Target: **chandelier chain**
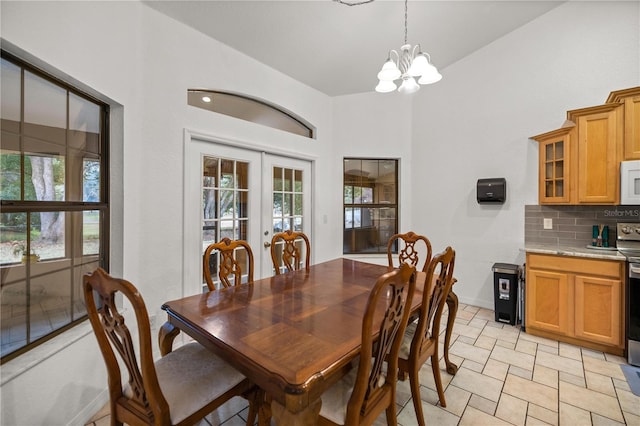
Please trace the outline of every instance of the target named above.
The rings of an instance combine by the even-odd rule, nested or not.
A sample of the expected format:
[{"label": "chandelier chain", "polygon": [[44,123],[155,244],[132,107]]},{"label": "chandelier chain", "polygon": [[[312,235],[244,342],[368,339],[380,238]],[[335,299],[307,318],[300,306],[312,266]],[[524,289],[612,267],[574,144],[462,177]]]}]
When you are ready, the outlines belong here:
[{"label": "chandelier chain", "polygon": [[407,37],[408,31],[408,8],[407,3],[408,5],[408,0],[405,0],[405,12],[404,16],[405,24],[404,43],[405,45],[407,44],[408,36]]}]

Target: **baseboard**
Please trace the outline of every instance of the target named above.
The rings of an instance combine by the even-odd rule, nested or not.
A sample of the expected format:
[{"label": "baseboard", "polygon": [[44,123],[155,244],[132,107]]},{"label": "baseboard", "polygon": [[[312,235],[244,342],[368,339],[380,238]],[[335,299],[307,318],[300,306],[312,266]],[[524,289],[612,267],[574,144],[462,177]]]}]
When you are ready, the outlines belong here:
[{"label": "baseboard", "polygon": [[71,426],[86,425],[91,418],[108,403],[109,397],[108,389],[105,389],[101,392],[70,421],[66,426]]}]

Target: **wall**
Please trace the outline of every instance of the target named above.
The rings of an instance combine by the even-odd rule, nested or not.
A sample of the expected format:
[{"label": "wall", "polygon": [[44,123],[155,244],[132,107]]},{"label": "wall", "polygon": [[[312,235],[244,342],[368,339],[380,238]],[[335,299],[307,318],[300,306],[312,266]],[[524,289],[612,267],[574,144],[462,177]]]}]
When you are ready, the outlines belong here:
[{"label": "wall", "polygon": [[[162,302],[182,296],[183,132],[185,128],[215,136],[228,137],[316,158],[315,202],[317,207],[313,231],[315,260],[320,261],[340,256],[340,246],[333,243],[341,237],[342,219],[329,191],[319,189],[331,172],[332,102],[330,98],[137,2],[3,2],[1,6],[1,34],[3,45],[29,58],[34,57],[47,69],[94,89],[114,107],[116,128],[113,150],[113,180],[123,183],[112,192],[113,200],[120,200],[113,225],[112,272],[133,282],[141,291],[153,318],[163,321]],[[106,375],[95,340],[86,323],[74,330],[82,335],[70,342],[68,333],[2,366],[1,419],[2,425],[81,424],[106,402]],[[234,91],[267,100],[299,114],[318,128],[317,139],[311,140],[266,127],[187,106],[187,88],[207,88]],[[331,183],[337,184],[339,175]]]},{"label": "wall", "polygon": [[[441,71],[444,77],[440,82],[417,93],[413,109],[413,182],[421,182],[420,189],[413,192],[412,224],[415,231],[429,236],[436,250],[450,244],[457,252],[455,274],[458,279],[455,289],[462,302],[493,308],[493,279],[491,268],[494,262],[524,263],[524,204],[537,204],[537,144],[528,137],[559,128],[564,121],[568,110],[602,104],[611,91],[640,85],[639,2],[567,2],[535,20]],[[505,177],[507,182],[507,199],[504,205],[495,206],[477,205],[475,187],[477,178]]]}]

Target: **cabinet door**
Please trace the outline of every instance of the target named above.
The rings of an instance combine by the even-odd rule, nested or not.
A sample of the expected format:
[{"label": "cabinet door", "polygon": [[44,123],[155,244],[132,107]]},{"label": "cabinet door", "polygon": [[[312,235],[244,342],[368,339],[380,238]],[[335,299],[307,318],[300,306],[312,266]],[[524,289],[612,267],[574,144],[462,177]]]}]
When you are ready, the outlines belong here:
[{"label": "cabinet door", "polygon": [[617,109],[577,117],[578,135],[578,165],[577,169],[578,175],[578,203],[588,203],[615,204],[619,203],[619,158],[617,153],[619,133],[617,117]]},{"label": "cabinet door", "polygon": [[580,275],[575,275],[575,336],[581,338],[596,342],[619,346],[622,342],[621,317],[622,313],[621,296],[621,281]]},{"label": "cabinet door", "polygon": [[624,158],[626,160],[635,160],[640,159],[640,96],[635,96],[625,99],[624,105],[625,111],[624,128],[625,126],[624,145],[625,149]]},{"label": "cabinet door", "polygon": [[568,298],[568,274],[529,269],[526,284],[526,327],[530,327],[565,335],[569,333]]}]

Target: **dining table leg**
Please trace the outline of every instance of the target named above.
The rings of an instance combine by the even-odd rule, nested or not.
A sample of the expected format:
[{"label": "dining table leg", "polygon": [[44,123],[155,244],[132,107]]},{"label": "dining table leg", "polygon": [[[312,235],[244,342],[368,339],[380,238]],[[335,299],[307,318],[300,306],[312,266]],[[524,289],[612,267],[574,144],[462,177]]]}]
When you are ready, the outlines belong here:
[{"label": "dining table leg", "polygon": [[455,375],[458,369],[458,366],[449,360],[449,349],[452,331],[454,326],[455,318],[457,313],[458,307],[458,298],[456,294],[451,290],[447,296],[446,302],[448,307],[448,314],[446,331],[445,338],[444,356],[446,367],[446,372],[452,375]]},{"label": "dining table leg", "polygon": [[289,410],[275,400],[272,400],[271,405],[271,412],[276,425],[281,426],[297,426],[316,425],[318,422],[321,405],[321,398],[315,401],[311,401],[309,405],[301,410],[295,413]]}]

